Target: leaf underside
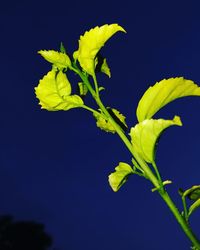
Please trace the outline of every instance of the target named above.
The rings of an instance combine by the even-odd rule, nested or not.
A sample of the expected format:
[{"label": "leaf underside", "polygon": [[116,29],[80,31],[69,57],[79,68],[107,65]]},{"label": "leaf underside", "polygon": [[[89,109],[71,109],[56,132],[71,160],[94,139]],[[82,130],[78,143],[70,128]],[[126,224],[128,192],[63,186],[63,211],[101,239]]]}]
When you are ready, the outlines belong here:
[{"label": "leaf underside", "polygon": [[131,129],[130,133],[131,139],[132,144],[134,149],[145,161],[149,163],[153,163],[155,159],[155,149],[158,139],[165,129],[173,125],[176,125],[181,126],[182,124],[180,118],[176,115],[173,120],[169,120],[159,119],[158,120],[152,119],[148,119],[141,122]]},{"label": "leaf underside", "polygon": [[127,181],[128,177],[132,174],[134,174],[134,172],[132,168],[129,164],[122,162],[120,162],[118,166],[115,168],[115,172],[111,173],[109,176],[109,183],[114,192],[117,192],[123,184]]}]

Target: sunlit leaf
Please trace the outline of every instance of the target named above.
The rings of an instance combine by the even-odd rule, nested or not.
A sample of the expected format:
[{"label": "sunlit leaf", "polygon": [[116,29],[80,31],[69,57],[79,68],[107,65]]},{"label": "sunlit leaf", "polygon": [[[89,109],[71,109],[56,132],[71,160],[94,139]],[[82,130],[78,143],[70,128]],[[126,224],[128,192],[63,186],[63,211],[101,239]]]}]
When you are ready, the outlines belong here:
[{"label": "sunlit leaf", "polygon": [[35,89],[35,91],[36,95],[40,102],[39,103],[42,107],[44,109],[51,111],[66,110],[77,107],[78,107],[84,104],[81,98],[77,95],[70,95],[71,93],[71,86],[67,78],[66,74],[65,74],[61,71],[58,72],[54,69],[53,69],[45,75],[40,81],[38,86]]},{"label": "sunlit leaf", "polygon": [[37,52],[40,54],[43,58],[44,56],[44,59],[51,63],[59,69],[63,69],[67,68],[71,66],[71,62],[70,59],[66,53],[65,55],[65,53],[52,50],[41,50]]},{"label": "sunlit leaf", "polygon": [[183,77],[179,77],[175,78],[165,79],[159,82],[158,82],[153,86],[149,87],[140,100],[137,109],[137,118],[139,122],[143,121],[143,120],[152,118],[154,114],[164,106],[175,99],[187,96],[200,96],[200,87],[193,82],[194,81],[184,79]]},{"label": "sunlit leaf", "polygon": [[96,27],[85,32],[83,36],[80,36],[78,52],[77,50],[73,55],[75,60],[79,59],[78,60],[80,64],[84,71],[91,75],[94,75],[95,67],[95,58],[100,49],[104,46],[105,42],[110,38],[117,32],[120,31],[125,32],[125,31],[122,27],[117,24],[113,24],[109,25],[107,24],[100,27]]},{"label": "sunlit leaf", "polygon": [[188,216],[190,216],[196,209],[200,207],[200,198],[194,202],[189,208],[188,212]]},{"label": "sunlit leaf", "polygon": [[167,128],[173,125],[176,125],[181,126],[182,124],[180,118],[176,115],[173,120],[169,120],[159,119],[158,120],[152,119],[148,119],[141,122],[131,129],[130,133],[131,139],[132,144],[135,151],[137,151],[144,160],[149,163],[153,163],[154,162],[155,154],[155,149],[158,139],[163,131]]},{"label": "sunlit leaf", "polygon": [[115,172],[111,173],[109,176],[109,183],[113,191],[117,192],[122,185],[126,182],[129,176],[129,175],[134,174],[134,172],[131,166],[126,163],[120,162],[118,166],[115,168]]}]

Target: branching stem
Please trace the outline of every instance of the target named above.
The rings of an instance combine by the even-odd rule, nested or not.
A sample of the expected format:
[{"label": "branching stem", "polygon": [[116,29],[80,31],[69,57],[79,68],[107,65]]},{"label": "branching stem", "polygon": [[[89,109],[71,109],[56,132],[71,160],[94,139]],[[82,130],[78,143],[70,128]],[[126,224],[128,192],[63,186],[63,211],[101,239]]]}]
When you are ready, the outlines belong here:
[{"label": "branching stem", "polygon": [[[98,105],[102,112],[110,123],[115,129],[117,133],[128,149],[133,157],[132,161],[135,166],[141,171],[145,174],[138,174],[144,177],[151,181],[154,186],[173,214],[183,230],[187,236],[191,241],[196,249],[200,250],[200,242],[194,234],[189,226],[188,222],[185,218],[187,214],[186,206],[184,206],[184,216],[182,216],[174,203],[171,199],[167,192],[165,191],[161,177],[157,167],[155,163],[152,164],[156,174],[156,177],[146,162],[140,157],[136,151],[134,151],[131,143],[119,125],[117,124],[103,104],[99,96],[98,84],[95,76],[93,77],[95,85],[95,91],[92,87],[89,81],[87,76],[82,73],[79,69],[73,70],[79,75],[88,88],[88,89]],[[83,107],[93,112],[94,110],[86,106]]]}]

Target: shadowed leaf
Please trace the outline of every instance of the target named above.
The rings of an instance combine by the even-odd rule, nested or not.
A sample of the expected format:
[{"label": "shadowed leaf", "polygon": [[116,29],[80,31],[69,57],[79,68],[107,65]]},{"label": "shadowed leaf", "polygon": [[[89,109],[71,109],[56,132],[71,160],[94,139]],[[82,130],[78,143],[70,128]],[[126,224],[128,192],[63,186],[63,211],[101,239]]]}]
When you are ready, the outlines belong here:
[{"label": "shadowed leaf", "polygon": [[111,173],[109,176],[109,183],[113,191],[117,192],[122,185],[126,182],[129,175],[134,174],[134,172],[132,168],[129,164],[121,162],[120,162],[118,166],[115,168],[115,172]]}]

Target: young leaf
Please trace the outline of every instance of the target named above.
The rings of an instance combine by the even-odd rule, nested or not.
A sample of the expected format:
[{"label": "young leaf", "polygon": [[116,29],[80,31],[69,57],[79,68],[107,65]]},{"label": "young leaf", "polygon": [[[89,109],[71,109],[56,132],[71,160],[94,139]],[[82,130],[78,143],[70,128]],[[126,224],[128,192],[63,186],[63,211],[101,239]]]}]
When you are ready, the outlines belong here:
[{"label": "young leaf", "polygon": [[85,96],[87,94],[88,90],[87,86],[82,82],[80,82],[78,83],[80,96]]},{"label": "young leaf", "polygon": [[[167,181],[163,181],[162,184],[164,186],[170,184],[172,184],[172,181],[170,180],[165,180]],[[154,188],[150,191],[154,192],[160,189],[159,187],[155,187],[157,188]]]},{"label": "young leaf", "polygon": [[162,132],[167,128],[173,125],[176,125],[181,126],[182,124],[180,118],[176,115],[173,120],[168,120],[160,119],[156,120],[152,119],[148,119],[141,122],[131,129],[130,133],[132,145],[133,145],[134,150],[138,152],[145,161],[149,163],[153,163],[154,162],[155,154],[155,149],[156,143]]},{"label": "young leaf", "polygon": [[167,104],[175,99],[187,96],[200,96],[200,87],[193,82],[194,81],[184,79],[183,77],[179,77],[175,78],[165,79],[159,82],[158,82],[153,86],[149,87],[140,100],[137,109],[137,118],[139,122],[142,122],[143,120],[152,118],[155,113]]},{"label": "young leaf", "polygon": [[[93,114],[97,121],[96,123],[99,128],[107,132],[115,133],[116,131],[114,127],[112,125],[109,120],[105,118],[100,115],[98,115],[94,113],[95,114]],[[127,126],[125,122],[125,116],[121,114],[118,110],[109,108],[107,108],[108,111],[114,120],[118,123],[120,127],[125,130],[127,127]]]},{"label": "young leaf", "polygon": [[111,76],[111,74],[109,66],[108,66],[106,58],[104,57],[99,53],[98,53],[95,58],[95,72],[101,72],[105,74],[110,78]]},{"label": "young leaf", "polygon": [[126,117],[122,114],[116,109],[112,108],[107,108],[108,111],[117,124],[125,131],[127,130],[127,125],[125,121]]},{"label": "young leaf", "polygon": [[190,188],[184,191],[183,190],[181,196],[183,196],[189,198],[190,200],[194,200],[194,201],[200,198],[200,185],[195,185]]},{"label": "young leaf", "polygon": [[101,72],[105,74],[106,74],[110,79],[111,75],[110,69],[107,63],[106,59],[105,57],[101,66]]},{"label": "young leaf", "polygon": [[134,172],[131,166],[126,163],[120,162],[118,166],[115,168],[115,172],[111,173],[109,176],[109,183],[114,192],[117,192],[122,185],[126,182],[129,176],[129,175],[134,174]]},{"label": "young leaf", "polygon": [[105,90],[105,88],[101,86],[99,88],[99,92]]},{"label": "young leaf", "polygon": [[98,127],[102,130],[106,131],[107,132],[115,133],[116,131],[114,127],[112,126],[108,120],[100,115],[98,115],[94,113],[95,114],[93,114],[97,121],[96,122],[97,127]]},{"label": "young leaf", "polygon": [[59,52],[52,50],[41,50],[37,52],[46,60],[51,63],[60,70],[65,69],[71,66],[71,62],[70,59],[67,54],[60,52]]},{"label": "young leaf", "polygon": [[65,74],[61,71],[57,72],[54,68],[51,71],[40,80],[39,84],[35,89],[35,91],[36,95],[40,102],[39,103],[42,107],[44,109],[51,111],[66,110],[77,107],[79,107],[84,104],[83,103],[82,99],[77,95],[70,95],[71,93],[71,86],[67,78],[66,74]]},{"label": "young leaf", "polygon": [[197,188],[193,191],[193,192],[188,195],[188,198],[192,200],[196,200],[200,198],[200,187],[199,187]]},{"label": "young leaf", "polygon": [[104,46],[105,42],[110,38],[117,32],[120,31],[125,32],[125,31],[122,27],[117,24],[113,24],[109,25],[107,24],[100,27],[96,27],[85,32],[83,36],[80,36],[78,52],[77,50],[73,55],[75,60],[78,60],[80,64],[84,71],[93,76],[95,71],[95,58],[100,49]]},{"label": "young leaf", "polygon": [[194,202],[189,208],[188,214],[188,218],[199,206],[200,208],[200,198]]},{"label": "young leaf", "polygon": [[60,48],[60,52],[66,54],[66,50],[62,42],[61,41]]}]

